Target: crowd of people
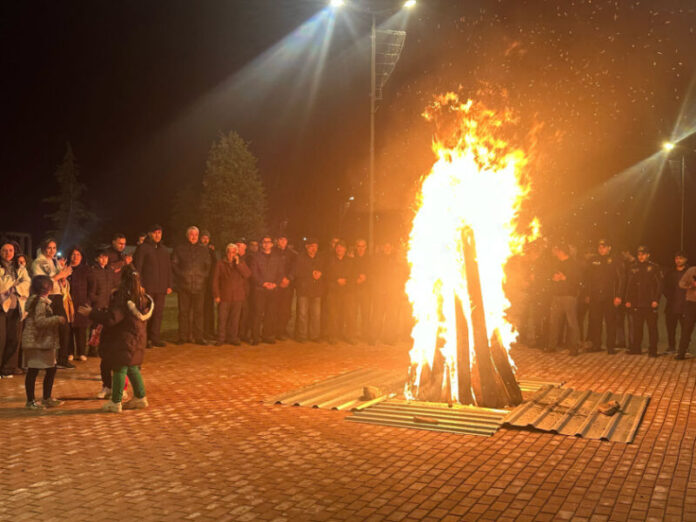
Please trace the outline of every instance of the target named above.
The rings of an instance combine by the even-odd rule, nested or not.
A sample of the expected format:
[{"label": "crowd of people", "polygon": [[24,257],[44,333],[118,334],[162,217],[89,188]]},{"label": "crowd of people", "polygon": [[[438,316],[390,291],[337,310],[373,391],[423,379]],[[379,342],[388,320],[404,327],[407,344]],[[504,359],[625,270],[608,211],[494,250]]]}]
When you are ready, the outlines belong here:
[{"label": "crowd of people", "polygon": [[[140,408],[148,406],[140,368],[146,348],[166,347],[161,331],[166,295],[176,292],[178,308],[178,334],[174,343],[230,345],[272,343],[291,337],[298,342],[393,343],[408,336],[412,325],[410,309],[403,288],[409,272],[405,258],[389,241],[382,243],[374,255],[369,255],[366,241],[360,238],[350,245],[337,237],[321,252],[316,238],[305,238],[299,252],[290,245],[286,236],[263,235],[259,241],[242,239],[228,244],[218,256],[209,232],[190,226],[183,240],[172,249],[164,247],[162,227],[156,224],[139,237],[133,255],[126,253],[126,237],[120,233],[88,263],[83,249],[74,246],[65,257],[59,254],[56,239],[44,239],[33,262],[13,241],[0,241],[0,376],[7,378],[26,373],[27,407],[37,409],[61,404],[50,396],[56,369],[75,369],[75,364],[97,354],[101,357],[102,388],[97,397],[110,399],[103,409],[121,412],[126,375],[132,384],[134,397],[122,407]],[[696,320],[696,267],[688,267],[685,252],[676,252],[673,266],[664,271],[650,260],[649,248],[639,246],[634,257],[629,251],[613,257],[610,241],[600,240],[595,251],[582,256],[562,242],[548,248],[543,240],[531,244],[524,255],[509,261],[506,289],[512,303],[508,317],[520,333],[520,343],[553,352],[563,343],[574,356],[582,350],[615,353],[617,348],[627,347],[629,354],[642,354],[644,325],[648,330],[648,356],[657,357],[659,302],[664,295],[668,352],[676,352],[676,359],[685,359]],[[43,401],[35,401],[34,386],[39,369],[45,369]],[[675,334],[680,325],[679,343]]]},{"label": "crowd of people", "polygon": [[[645,246],[639,246],[634,254],[624,250],[619,257],[613,256],[611,242],[603,238],[597,243],[596,250],[580,255],[566,244],[558,243],[548,249],[543,241],[532,244],[524,255],[511,266],[509,279],[512,298],[511,318],[519,331],[521,343],[554,353],[563,342],[571,355],[578,355],[582,349],[591,352],[606,350],[611,356],[619,348],[626,348],[628,354],[641,355],[645,326],[648,331],[648,356],[657,358],[659,337],[658,320],[660,300],[665,297],[664,319],[667,333],[667,353],[676,352],[675,359],[684,359],[689,350],[690,341],[696,321],[696,267],[688,268],[686,252],[679,251],[674,254],[674,264],[664,270],[650,259],[650,250]],[[677,343],[677,329],[680,325],[680,337]]]}]

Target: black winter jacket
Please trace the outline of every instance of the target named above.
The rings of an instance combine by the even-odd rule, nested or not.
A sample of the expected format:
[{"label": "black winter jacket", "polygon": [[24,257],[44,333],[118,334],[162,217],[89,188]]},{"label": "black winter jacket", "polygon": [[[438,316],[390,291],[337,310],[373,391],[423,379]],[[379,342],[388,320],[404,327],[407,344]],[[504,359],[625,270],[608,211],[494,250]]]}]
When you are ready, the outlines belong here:
[{"label": "black winter jacket", "polygon": [[643,263],[637,262],[629,268],[626,289],[625,302],[630,304],[632,308],[650,308],[652,302],[659,302],[661,294],[661,274],[658,265],[649,261]]},{"label": "black winter jacket", "polygon": [[[295,286],[298,297],[321,297],[323,294],[324,281],[327,277],[324,273],[324,265],[323,258],[317,253],[314,258],[309,257],[308,253],[304,252],[298,255],[295,267]],[[318,280],[314,279],[312,274],[315,270],[323,273]]]},{"label": "black winter jacket", "polygon": [[136,250],[134,256],[134,263],[136,270],[141,274],[141,282],[143,286],[149,294],[165,294],[168,288],[172,288],[172,279],[170,255],[165,246],[161,243],[155,243],[149,236]]},{"label": "black winter jacket", "polygon": [[193,244],[186,242],[174,248],[171,259],[172,271],[174,275],[175,286],[177,290],[184,291],[195,294],[204,293],[209,279],[211,268],[211,259],[208,247],[198,244]]}]

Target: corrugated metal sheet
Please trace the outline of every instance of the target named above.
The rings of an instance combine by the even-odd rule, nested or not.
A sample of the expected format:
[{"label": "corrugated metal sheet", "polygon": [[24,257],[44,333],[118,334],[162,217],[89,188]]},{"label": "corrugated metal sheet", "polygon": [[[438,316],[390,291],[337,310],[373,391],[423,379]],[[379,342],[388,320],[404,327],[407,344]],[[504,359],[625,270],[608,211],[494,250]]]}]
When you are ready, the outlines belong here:
[{"label": "corrugated metal sheet", "polygon": [[[341,410],[354,409],[358,408],[363,409],[402,393],[407,375],[405,370],[389,370],[370,368],[363,368],[347,372],[280,395],[268,398],[264,402],[289,405]],[[563,383],[558,383],[533,379],[519,380],[520,386],[523,392],[534,392],[543,387],[550,385],[559,386]],[[382,392],[381,396],[371,401],[360,401],[365,386],[375,386]]]},{"label": "corrugated metal sheet", "polygon": [[[607,392],[601,393],[548,386],[541,389],[528,401],[512,410],[504,421],[504,425],[511,426],[533,428],[544,431],[587,438],[629,443],[633,441],[650,399],[649,397]],[[617,401],[621,407],[612,415],[603,415],[597,408],[602,404],[613,400]]]},{"label": "corrugated metal sheet", "polygon": [[448,406],[444,404],[389,399],[362,410],[354,412],[352,416],[346,418],[348,421],[435,431],[484,436],[492,436],[499,428],[509,411],[458,405]]},{"label": "corrugated metal sheet", "polygon": [[[405,380],[405,370],[388,370],[369,368],[363,368],[344,373],[331,378],[316,382],[311,385],[277,396],[268,398],[265,402],[298,406],[302,406],[340,410],[346,410],[369,402],[360,400],[365,386],[373,386],[378,388],[382,393],[380,400],[386,399],[389,395],[402,391]],[[372,405],[376,401],[369,401]]]}]

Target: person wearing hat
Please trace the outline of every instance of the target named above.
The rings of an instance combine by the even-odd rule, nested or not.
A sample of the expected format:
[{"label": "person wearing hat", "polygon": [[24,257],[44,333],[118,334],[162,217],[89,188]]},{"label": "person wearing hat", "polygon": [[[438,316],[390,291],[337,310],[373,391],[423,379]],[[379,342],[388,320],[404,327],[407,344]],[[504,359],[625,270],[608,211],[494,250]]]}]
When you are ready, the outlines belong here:
[{"label": "person wearing hat", "polygon": [[606,348],[608,354],[615,354],[614,350],[616,334],[617,308],[621,306],[623,289],[623,272],[621,263],[615,261],[611,255],[611,245],[608,240],[603,239],[598,242],[597,253],[590,258],[585,272],[583,288],[584,299],[589,308],[589,340],[592,346],[589,351],[597,352],[602,350],[602,333],[603,325],[606,325]]},{"label": "person wearing hat", "polygon": [[687,257],[684,251],[677,251],[674,257],[674,266],[670,271],[665,274],[663,282],[663,294],[666,299],[666,306],[664,314],[668,340],[667,352],[672,352],[677,348],[676,337],[676,331],[679,324],[682,337],[685,327],[686,295],[686,289],[680,287],[679,283],[687,268]]},{"label": "person wearing hat", "polygon": [[147,293],[154,301],[154,310],[147,324],[147,347],[162,347],[166,344],[161,340],[160,333],[166,295],[172,293],[172,276],[170,256],[168,250],[162,243],[163,232],[161,225],[153,225],[148,232],[148,237],[136,249],[133,262],[135,269],[140,275],[141,282]]},{"label": "person wearing hat", "polygon": [[625,298],[625,307],[630,311],[633,321],[633,342],[629,349],[628,354],[641,354],[644,324],[648,323],[649,345],[648,356],[657,357],[658,331],[657,325],[659,300],[661,295],[661,274],[658,265],[650,261],[650,253],[647,247],[641,245],[637,250],[637,260],[628,271]]}]

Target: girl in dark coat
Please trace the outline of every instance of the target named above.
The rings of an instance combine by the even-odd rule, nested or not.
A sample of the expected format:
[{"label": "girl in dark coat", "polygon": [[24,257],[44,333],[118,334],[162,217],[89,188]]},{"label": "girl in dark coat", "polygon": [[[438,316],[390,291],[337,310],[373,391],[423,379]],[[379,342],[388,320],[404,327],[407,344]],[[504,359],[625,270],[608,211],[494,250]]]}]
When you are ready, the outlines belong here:
[{"label": "girl in dark coat", "polygon": [[[104,411],[119,412],[123,409],[139,409],[147,407],[148,402],[145,396],[145,389],[140,370],[144,357],[147,338],[146,324],[154,309],[154,302],[145,292],[140,283],[140,276],[132,265],[127,265],[123,268],[120,285],[112,298],[108,310],[99,311],[87,306],[80,307],[79,313],[103,325],[100,345],[104,362],[113,371],[111,400],[102,407]],[[126,375],[132,384],[134,397],[122,406],[122,397]]]},{"label": "girl in dark coat", "polygon": [[[93,281],[90,267],[87,266],[84,259],[84,254],[81,249],[75,246],[69,254],[68,259],[73,272],[68,278],[70,285],[70,292],[75,308],[84,305],[91,305],[89,297],[93,285]],[[88,318],[79,314],[76,314],[72,323],[71,322],[70,349],[69,361],[73,359],[73,355],[81,361],[87,361],[87,332],[90,322]]]}]

